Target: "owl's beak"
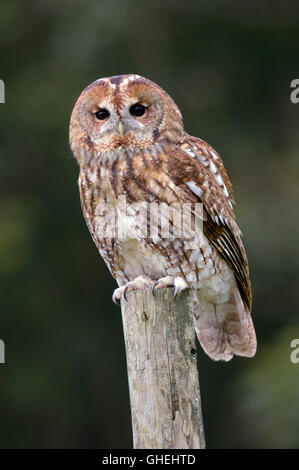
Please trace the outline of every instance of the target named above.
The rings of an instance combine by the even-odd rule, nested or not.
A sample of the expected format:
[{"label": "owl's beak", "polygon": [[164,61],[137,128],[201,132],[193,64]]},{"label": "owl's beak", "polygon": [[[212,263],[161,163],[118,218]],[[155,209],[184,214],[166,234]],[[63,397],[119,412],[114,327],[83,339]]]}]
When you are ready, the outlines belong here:
[{"label": "owl's beak", "polygon": [[123,126],[121,122],[119,122],[119,133],[122,138],[124,135],[124,131]]}]

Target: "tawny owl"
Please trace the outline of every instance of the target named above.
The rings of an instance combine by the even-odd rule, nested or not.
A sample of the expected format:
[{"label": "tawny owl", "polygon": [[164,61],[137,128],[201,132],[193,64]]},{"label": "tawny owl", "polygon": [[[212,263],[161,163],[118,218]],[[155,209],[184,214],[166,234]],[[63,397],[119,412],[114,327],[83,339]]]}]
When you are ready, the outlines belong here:
[{"label": "tawny owl", "polygon": [[[220,156],[211,146],[201,139],[188,135],[184,129],[180,111],[169,95],[155,83],[138,75],[132,74],[99,79],[87,87],[78,98],[72,113],[70,125],[70,147],[80,166],[79,186],[83,213],[94,241],[119,286],[113,294],[114,301],[125,295],[131,290],[150,287],[154,290],[166,286],[175,286],[175,295],[186,288],[191,288],[194,302],[194,324],[200,343],[205,351],[212,359],[228,361],[235,355],[252,357],[256,350],[256,337],[250,313],[251,307],[251,289],[247,259],[233,211],[232,187]],[[187,208],[191,214],[191,223],[186,225],[185,233],[177,232]],[[168,231],[163,230],[168,221]],[[117,220],[117,230],[113,228]],[[147,218],[140,218],[141,213]]]}]

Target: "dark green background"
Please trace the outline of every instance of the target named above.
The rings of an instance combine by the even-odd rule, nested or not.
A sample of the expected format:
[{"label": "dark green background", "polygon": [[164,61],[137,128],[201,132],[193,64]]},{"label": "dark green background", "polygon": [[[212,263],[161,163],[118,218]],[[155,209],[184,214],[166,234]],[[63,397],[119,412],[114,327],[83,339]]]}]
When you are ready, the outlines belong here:
[{"label": "dark green background", "polygon": [[250,264],[254,299],[252,312],[258,339],[258,352],[254,359],[235,358],[229,363],[213,363],[200,349],[199,362],[203,409],[208,447],[299,447],[299,366],[290,362],[290,341],[299,337],[298,303],[299,271],[298,234],[299,106],[290,102],[290,82],[299,76],[299,5],[297,1],[144,1],[130,0],[78,1],[56,0],[32,1],[0,0],[0,77],[6,83],[6,103],[0,105],[0,172],[1,176],[0,281],[1,297],[0,336],[6,343],[6,365],[0,365],[0,448],[68,447],[75,448],[125,448],[131,446],[130,416],[125,358],[120,311],[110,300],[115,284],[92,242],[81,213],[77,185],[78,168],[68,147],[68,122],[74,102],[84,87],[99,77],[132,72],[151,78],[168,91],[182,110],[187,131],[210,142],[222,156],[235,188],[237,217],[242,230]]}]

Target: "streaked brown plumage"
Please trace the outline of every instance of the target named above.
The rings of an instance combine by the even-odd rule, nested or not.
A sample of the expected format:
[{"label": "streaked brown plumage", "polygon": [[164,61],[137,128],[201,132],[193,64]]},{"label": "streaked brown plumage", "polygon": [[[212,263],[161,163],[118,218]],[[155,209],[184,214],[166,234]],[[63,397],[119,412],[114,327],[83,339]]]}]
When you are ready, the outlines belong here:
[{"label": "streaked brown plumage", "polygon": [[[203,349],[215,360],[230,360],[233,354],[252,357],[256,350],[256,338],[250,314],[251,304],[251,290],[247,259],[233,211],[232,187],[220,157],[212,147],[201,139],[190,136],[185,132],[180,111],[168,94],[153,82],[137,75],[123,75],[98,80],[87,87],[77,101],[72,114],[70,126],[70,143],[72,151],[80,166],[79,186],[83,213],[94,241],[120,287],[114,293],[115,300],[133,289],[150,287],[175,286],[177,292],[188,287],[193,289],[195,327]],[[161,238],[162,219],[154,221],[157,237],[152,237],[147,224],[140,223],[140,212],[150,214],[155,203],[163,203],[168,206],[175,205],[180,209],[185,203],[190,203],[195,223],[202,219],[203,227],[202,244],[195,232],[188,232],[187,238],[193,242],[193,248],[186,248],[185,237],[175,237],[176,223],[174,214],[169,216],[171,230],[168,239]],[[126,237],[122,239],[113,235],[103,236],[103,224],[107,226],[105,215],[108,206],[115,210],[117,220],[129,227]],[[124,195],[129,206],[127,211],[119,210],[118,202]],[[200,216],[193,213],[196,203],[203,203],[203,212]]]}]

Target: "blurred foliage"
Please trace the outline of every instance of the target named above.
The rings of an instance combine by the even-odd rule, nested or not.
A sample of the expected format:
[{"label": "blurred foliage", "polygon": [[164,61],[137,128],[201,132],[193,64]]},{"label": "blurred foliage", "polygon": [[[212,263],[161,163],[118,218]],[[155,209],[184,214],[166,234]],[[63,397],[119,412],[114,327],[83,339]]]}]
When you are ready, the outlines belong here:
[{"label": "blurred foliage", "polygon": [[120,313],[110,300],[115,284],[92,242],[81,213],[76,182],[78,169],[68,147],[68,123],[73,104],[84,87],[99,77],[134,72],[155,80],[171,94],[183,112],[186,130],[210,142],[222,155],[234,186],[237,202],[236,211],[249,257],[254,295],[253,315],[257,332],[259,349],[254,359],[237,358],[227,364],[214,363],[200,351],[199,363],[203,406],[208,447],[299,447],[298,417],[299,367],[290,363],[290,341],[299,336],[298,306],[299,256],[298,231],[299,107],[290,102],[290,81],[298,76],[299,24],[299,4],[295,1],[234,1],[117,0],[52,0],[20,2],[16,0],[2,0],[0,20],[1,79],[6,83],[6,103],[0,106],[0,156],[1,192],[0,268],[1,296],[0,336],[5,341],[7,364],[1,365],[0,410],[1,419],[0,444],[2,448],[62,447],[77,448],[125,448],[131,446],[129,402],[124,348]]},{"label": "blurred foliage", "polygon": [[264,448],[297,448],[299,431],[299,404],[298,400],[299,392],[298,368],[298,364],[293,364],[290,360],[290,352],[286,348],[296,329],[296,325],[291,325],[281,329],[276,335],[262,345],[260,353],[254,366],[245,374],[241,373],[236,382],[236,392],[241,396],[248,394],[246,401],[242,399],[236,404],[235,415],[236,422],[241,417],[243,424],[248,430],[248,439],[253,446],[256,441]]}]

